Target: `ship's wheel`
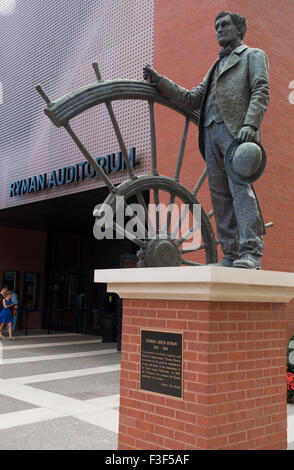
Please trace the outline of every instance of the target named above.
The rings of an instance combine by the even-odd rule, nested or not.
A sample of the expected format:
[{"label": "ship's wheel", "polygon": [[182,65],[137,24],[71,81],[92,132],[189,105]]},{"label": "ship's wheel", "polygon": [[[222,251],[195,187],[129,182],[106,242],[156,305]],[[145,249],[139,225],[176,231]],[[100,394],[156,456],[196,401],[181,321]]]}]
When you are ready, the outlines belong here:
[{"label": "ship's wheel", "polygon": [[[140,206],[145,217],[138,219],[138,234],[131,233],[118,223],[116,218],[112,222],[115,231],[127,238],[137,245],[138,267],[163,266],[200,265],[217,262],[217,244],[210,220],[213,215],[213,210],[207,214],[199,204],[197,195],[207,176],[205,169],[191,192],[180,181],[180,173],[183,165],[188,131],[190,124],[198,126],[198,113],[184,110],[158,92],[155,87],[145,81],[124,80],[102,81],[97,63],[93,66],[98,82],[78,89],[54,101],[50,100],[40,84],[35,87],[47,104],[45,113],[57,127],[64,127],[79,149],[109,189],[109,194],[104,203],[94,210],[95,221],[94,231],[105,227],[105,211],[111,206],[114,218],[118,208],[122,208],[131,218],[133,214],[132,203],[137,202]],[[106,106],[122,153],[129,178],[118,186],[114,186],[110,179],[86,148],[70,126],[69,121],[76,116],[92,107],[101,105]],[[141,100],[148,102],[150,122],[151,148],[151,174],[139,176],[135,175],[112,104],[116,100]],[[158,174],[156,135],[154,112],[154,103],[168,107],[184,116],[185,122],[173,178]],[[162,200],[168,209],[163,216],[160,212]],[[153,218],[150,209],[150,203],[155,209]],[[194,207],[201,207],[196,217]],[[146,194],[150,196],[146,201]]]}]

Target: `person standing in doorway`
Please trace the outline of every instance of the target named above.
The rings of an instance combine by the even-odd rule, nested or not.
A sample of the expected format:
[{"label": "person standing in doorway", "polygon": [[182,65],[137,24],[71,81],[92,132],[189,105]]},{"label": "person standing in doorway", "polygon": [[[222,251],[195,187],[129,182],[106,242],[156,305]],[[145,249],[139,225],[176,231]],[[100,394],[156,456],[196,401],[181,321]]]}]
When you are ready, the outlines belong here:
[{"label": "person standing in doorway", "polygon": [[8,288],[8,286],[4,284],[4,285],[1,286],[0,295],[0,312],[1,312],[3,300],[5,298]]},{"label": "person standing in doorway", "polygon": [[17,321],[18,315],[19,302],[18,297],[18,295],[13,289],[12,294],[12,303],[14,304],[13,313],[13,319],[12,328],[13,334],[15,333]]},{"label": "person standing in doorway", "polygon": [[[1,313],[3,306],[3,300],[4,300],[8,290],[8,286],[5,284],[4,283],[1,287],[0,294],[0,313]],[[3,333],[4,332],[1,332],[1,336]]]},{"label": "person standing in doorway", "polygon": [[12,291],[7,291],[5,298],[3,300],[3,306],[2,310],[0,314],[0,338],[4,337],[3,336],[2,334],[5,324],[8,325],[9,339],[9,340],[14,341],[12,331],[13,313],[12,315],[14,304],[13,306],[12,297]]}]

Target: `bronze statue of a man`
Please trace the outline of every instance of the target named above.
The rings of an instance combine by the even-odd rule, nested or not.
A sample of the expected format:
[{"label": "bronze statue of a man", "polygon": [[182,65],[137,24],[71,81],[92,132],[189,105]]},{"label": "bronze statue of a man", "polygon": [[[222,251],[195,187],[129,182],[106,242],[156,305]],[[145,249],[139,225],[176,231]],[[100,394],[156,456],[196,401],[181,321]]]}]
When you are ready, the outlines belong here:
[{"label": "bronze statue of a man", "polygon": [[201,84],[189,91],[160,75],[148,65],[144,69],[144,79],[150,81],[161,92],[182,107],[200,111],[199,128],[199,145],[202,155],[206,161],[209,185],[219,240],[225,257],[217,265],[252,269],[260,269],[260,259],[262,255],[263,245],[264,224],[255,193],[251,184],[240,184],[232,179],[225,169],[224,157],[230,145],[237,139],[241,142],[258,141],[261,122],[269,101],[268,59],[263,50],[249,47],[242,42],[247,28],[247,22],[245,18],[233,12],[220,12],[215,19],[215,27],[218,41],[221,48],[218,58],[209,70]]}]

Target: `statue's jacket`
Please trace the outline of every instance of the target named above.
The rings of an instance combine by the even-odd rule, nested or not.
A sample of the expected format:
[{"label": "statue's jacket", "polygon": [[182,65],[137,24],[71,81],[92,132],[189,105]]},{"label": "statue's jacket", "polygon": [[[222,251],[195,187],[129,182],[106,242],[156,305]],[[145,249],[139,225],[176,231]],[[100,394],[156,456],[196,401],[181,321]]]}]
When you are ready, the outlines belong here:
[{"label": "statue's jacket", "polygon": [[[244,43],[232,51],[216,81],[216,88],[215,92],[218,106],[223,119],[230,133],[236,138],[242,126],[247,125],[255,127],[258,135],[263,117],[269,101],[269,85],[268,60],[265,52],[259,49],[247,47]],[[212,78],[214,71],[218,64],[219,58],[211,67],[200,85],[191,89],[190,91],[176,84],[165,77],[161,77],[160,81],[157,87],[163,94],[176,103],[180,107],[186,110],[193,111],[199,111],[199,148],[205,159],[203,123],[204,115],[204,109]]]}]

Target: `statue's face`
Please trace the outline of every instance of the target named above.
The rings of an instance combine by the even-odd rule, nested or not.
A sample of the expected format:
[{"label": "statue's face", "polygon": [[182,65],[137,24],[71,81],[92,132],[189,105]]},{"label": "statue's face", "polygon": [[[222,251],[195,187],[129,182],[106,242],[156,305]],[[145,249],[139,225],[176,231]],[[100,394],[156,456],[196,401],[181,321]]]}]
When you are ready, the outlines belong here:
[{"label": "statue's face", "polygon": [[217,35],[217,39],[221,47],[225,47],[230,43],[239,39],[240,39],[239,32],[235,24],[231,18],[229,14],[218,19],[215,23],[215,27]]}]

